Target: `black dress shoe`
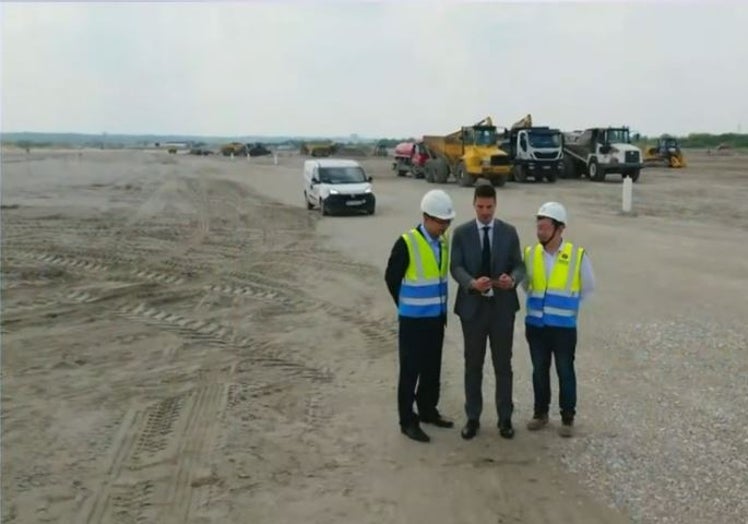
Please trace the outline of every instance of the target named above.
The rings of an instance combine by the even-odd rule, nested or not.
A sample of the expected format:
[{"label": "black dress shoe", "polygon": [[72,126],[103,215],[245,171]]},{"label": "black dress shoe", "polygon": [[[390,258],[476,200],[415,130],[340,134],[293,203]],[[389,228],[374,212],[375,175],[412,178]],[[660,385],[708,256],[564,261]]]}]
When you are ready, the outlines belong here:
[{"label": "black dress shoe", "polygon": [[479,429],[480,425],[478,420],[468,420],[466,424],[463,428],[461,432],[462,438],[467,440],[475,437]]},{"label": "black dress shoe", "polygon": [[440,415],[436,415],[435,417],[421,418],[420,421],[427,424],[431,424],[441,428],[451,428],[454,426],[454,422],[450,420],[444,418]]},{"label": "black dress shoe", "polygon": [[498,424],[499,431],[501,436],[506,439],[512,439],[514,435],[514,430],[510,421],[500,421]]},{"label": "black dress shoe", "polygon": [[401,427],[401,432],[409,438],[416,441],[421,442],[430,442],[430,437],[422,430],[418,424],[413,424],[407,426]]}]

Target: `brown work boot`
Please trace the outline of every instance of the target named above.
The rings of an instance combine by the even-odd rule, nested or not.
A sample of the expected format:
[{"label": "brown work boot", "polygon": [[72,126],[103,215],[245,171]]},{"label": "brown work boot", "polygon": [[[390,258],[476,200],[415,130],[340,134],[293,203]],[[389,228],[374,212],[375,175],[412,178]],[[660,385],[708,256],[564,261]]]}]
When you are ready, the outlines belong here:
[{"label": "brown work boot", "polygon": [[536,431],[541,429],[547,425],[549,420],[547,414],[541,414],[543,415],[536,414],[531,421],[527,422],[527,429],[531,431]]},{"label": "brown work boot", "polygon": [[574,433],[573,424],[573,420],[563,420],[561,425],[558,429],[558,434],[562,437],[567,438],[572,437]]}]

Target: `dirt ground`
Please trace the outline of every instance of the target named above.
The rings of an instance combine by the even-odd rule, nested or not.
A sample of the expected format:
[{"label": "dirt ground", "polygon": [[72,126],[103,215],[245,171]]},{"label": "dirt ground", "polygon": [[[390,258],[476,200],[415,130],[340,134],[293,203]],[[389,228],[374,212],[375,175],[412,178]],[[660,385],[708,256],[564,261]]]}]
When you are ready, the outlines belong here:
[{"label": "dirt ground", "polygon": [[[580,393],[578,435],[562,440],[551,430],[530,435],[523,427],[532,410],[529,358],[519,315],[515,338],[515,440],[500,440],[489,400],[479,438],[462,441],[462,345],[458,319],[451,314],[445,343],[441,411],[458,425],[452,430],[425,428],[434,440],[426,446],[406,439],[398,432],[395,393],[397,366],[395,310],[384,285],[383,269],[396,236],[417,222],[420,197],[431,186],[422,180],[395,177],[386,159],[362,159],[375,183],[378,205],[375,216],[323,217],[302,205],[301,157],[237,159],[175,155],[151,151],[3,151],[2,176],[2,522],[344,523],[455,522],[537,523],[738,522],[746,518],[748,432],[744,401],[747,388],[745,241],[748,224],[748,157],[689,153],[687,170],[646,170],[634,189],[635,216],[619,216],[621,180],[613,175],[607,183],[562,180],[555,184],[509,184],[499,190],[499,216],[517,225],[524,244],[534,241],[533,213],[544,200],[562,200],[570,211],[569,237],[589,248],[600,288],[582,315],[577,363]],[[444,185],[456,201],[459,221],[472,219],[471,190]],[[493,381],[487,365],[484,393],[490,400]]]}]

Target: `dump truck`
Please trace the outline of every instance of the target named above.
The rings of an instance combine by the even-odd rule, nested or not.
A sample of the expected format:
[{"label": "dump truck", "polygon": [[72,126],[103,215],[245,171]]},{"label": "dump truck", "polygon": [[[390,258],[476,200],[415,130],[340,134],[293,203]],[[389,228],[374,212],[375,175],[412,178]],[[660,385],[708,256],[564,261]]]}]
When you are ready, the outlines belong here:
[{"label": "dump truck", "polygon": [[336,149],[335,144],[331,141],[317,141],[311,142],[305,142],[301,144],[300,153],[304,155],[308,155],[314,157],[328,157],[334,154]]},{"label": "dump truck", "polygon": [[247,156],[247,147],[245,144],[238,142],[231,142],[231,143],[223,145],[220,150],[224,156]]},{"label": "dump truck", "polygon": [[246,144],[247,149],[249,157],[267,156],[273,154],[271,150],[266,147],[263,143],[258,142],[253,144],[251,143]]},{"label": "dump truck", "polygon": [[426,161],[425,178],[428,182],[446,183],[450,175],[463,187],[471,187],[479,177],[486,179],[496,186],[503,186],[511,173],[511,162],[508,154],[498,147],[497,129],[490,116],[473,125],[460,127],[462,129],[447,135],[425,135],[422,140],[429,152],[430,160]]},{"label": "dump truck", "polygon": [[586,175],[591,181],[604,181],[608,174],[621,174],[622,178],[631,177],[634,182],[638,180],[643,163],[641,150],[631,143],[629,127],[600,127],[563,133],[564,171],[564,178],[578,178]]},{"label": "dump truck", "polygon": [[505,131],[501,147],[509,156],[512,164],[511,179],[520,182],[526,182],[529,177],[538,182],[545,178],[548,182],[555,182],[564,170],[562,141],[562,134],[560,130],[544,126],[533,126],[532,117],[529,113]]},{"label": "dump truck", "polygon": [[425,174],[425,164],[430,158],[426,147],[423,142],[403,142],[398,144],[395,148],[392,169],[396,171],[399,176],[405,176],[409,174],[416,178],[424,178]]},{"label": "dump truck", "polygon": [[686,162],[682,151],[676,138],[668,135],[663,135],[658,140],[655,146],[650,146],[645,148],[644,161],[646,165],[663,165],[670,168],[681,168],[686,167]]}]

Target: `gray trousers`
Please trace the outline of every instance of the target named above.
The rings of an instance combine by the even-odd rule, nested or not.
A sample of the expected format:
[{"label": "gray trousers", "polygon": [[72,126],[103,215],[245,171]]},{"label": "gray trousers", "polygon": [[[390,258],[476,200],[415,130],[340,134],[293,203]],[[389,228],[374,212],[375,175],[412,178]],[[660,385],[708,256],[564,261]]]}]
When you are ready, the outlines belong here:
[{"label": "gray trousers", "polygon": [[461,321],[464,345],[465,374],[464,378],[465,392],[465,410],[468,420],[480,420],[483,405],[482,390],[483,371],[487,342],[490,342],[491,356],[496,382],[495,398],[498,420],[510,420],[513,410],[512,387],[513,373],[511,364],[515,313],[499,309],[493,300],[485,300],[481,304],[477,315],[473,319]]}]

